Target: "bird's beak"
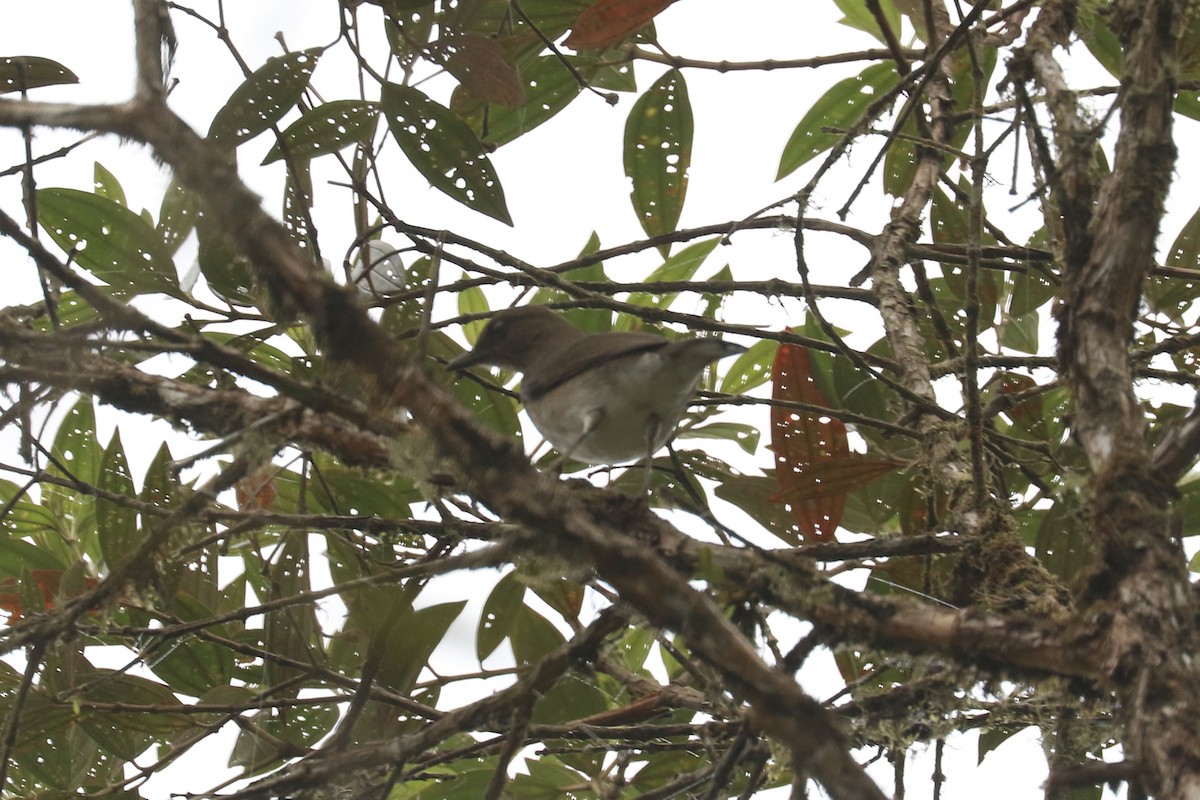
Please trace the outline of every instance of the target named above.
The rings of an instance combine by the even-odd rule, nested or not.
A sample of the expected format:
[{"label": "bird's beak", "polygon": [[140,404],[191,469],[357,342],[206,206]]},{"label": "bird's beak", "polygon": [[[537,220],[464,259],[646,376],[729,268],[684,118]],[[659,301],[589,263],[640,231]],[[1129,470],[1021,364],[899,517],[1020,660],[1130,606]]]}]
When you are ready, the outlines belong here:
[{"label": "bird's beak", "polygon": [[481,354],[479,350],[474,350],[465,352],[456,358],[447,363],[447,370],[458,372],[468,368],[485,362],[487,358],[486,354]]}]

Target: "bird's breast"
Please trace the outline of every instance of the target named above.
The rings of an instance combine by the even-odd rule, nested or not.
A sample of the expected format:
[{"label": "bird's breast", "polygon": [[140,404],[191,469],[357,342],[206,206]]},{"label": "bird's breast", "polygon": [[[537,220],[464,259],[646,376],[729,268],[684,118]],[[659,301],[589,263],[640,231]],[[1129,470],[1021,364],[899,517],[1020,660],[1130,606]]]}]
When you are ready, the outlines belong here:
[{"label": "bird's breast", "polygon": [[[667,359],[655,351],[619,359],[586,372],[527,402],[527,409],[537,429],[560,451],[573,447],[570,457],[587,463],[606,464],[637,460],[647,455],[647,431],[655,433],[649,452],[660,449],[671,436],[699,380],[703,365],[680,365],[677,359]],[[597,427],[581,440],[586,425],[594,422]]]}]

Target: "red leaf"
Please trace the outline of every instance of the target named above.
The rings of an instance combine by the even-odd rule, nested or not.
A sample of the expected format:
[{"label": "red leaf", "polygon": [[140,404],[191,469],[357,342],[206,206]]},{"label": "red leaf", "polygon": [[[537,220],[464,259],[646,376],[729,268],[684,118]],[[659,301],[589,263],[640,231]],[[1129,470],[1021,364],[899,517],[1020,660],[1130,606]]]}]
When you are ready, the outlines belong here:
[{"label": "red leaf", "polygon": [[[771,500],[786,503],[806,539],[831,541],[843,516],[847,494],[874,479],[895,469],[897,465],[891,461],[872,459],[850,451],[844,423],[832,417],[815,413],[773,406],[771,413],[772,448],[776,458],[776,477],[780,487]],[[785,343],[779,347],[772,366],[773,399],[830,407],[813,378],[811,364],[806,348]]]},{"label": "red leaf", "polygon": [[[30,574],[43,597],[43,608],[33,609],[33,614],[51,610],[59,593],[64,570],[43,570],[30,570]],[[17,579],[9,576],[0,582],[0,609],[10,615],[10,623],[20,619],[26,611],[23,607]],[[99,583],[96,578],[84,578],[84,589],[92,589]]]},{"label": "red leaf", "polygon": [[269,469],[260,469],[243,478],[235,484],[235,496],[239,510],[243,511],[264,510],[272,509],[278,493],[274,481],[274,471]]},{"label": "red leaf", "polygon": [[[1042,404],[1041,397],[1036,395],[1014,403],[1007,412],[1014,421],[1028,423],[1037,421],[1040,417],[1042,410]],[[1005,372],[1000,374],[998,380],[999,390],[1002,394],[1011,395],[1017,394],[1037,386],[1036,382],[1032,377],[1016,373]]]},{"label": "red leaf", "polygon": [[579,14],[564,44],[576,50],[604,48],[621,41],[648,23],[676,0],[600,0]]}]

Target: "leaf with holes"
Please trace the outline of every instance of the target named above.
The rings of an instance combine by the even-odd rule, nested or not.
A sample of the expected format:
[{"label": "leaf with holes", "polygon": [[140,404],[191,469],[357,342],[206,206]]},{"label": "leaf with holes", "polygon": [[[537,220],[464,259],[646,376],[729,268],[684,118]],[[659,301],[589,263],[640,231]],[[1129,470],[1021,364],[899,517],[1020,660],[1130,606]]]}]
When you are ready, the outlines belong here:
[{"label": "leaf with holes", "polygon": [[770,366],[775,357],[778,343],[770,340],[761,340],[753,345],[736,359],[727,370],[719,388],[722,393],[740,395],[770,380]]},{"label": "leaf with holes", "polygon": [[97,160],[94,164],[94,194],[107,198],[124,207],[129,207],[124,190],[116,176]]},{"label": "leaf with holes", "polygon": [[459,27],[487,34],[500,30],[511,29],[515,35],[530,35],[556,41],[565,33],[594,0],[522,0],[520,4],[521,15],[513,15],[513,4],[505,0],[488,0],[484,2],[456,3],[458,7],[466,11],[465,15],[459,17]]},{"label": "leaf with holes", "polygon": [[515,624],[518,613],[523,607],[526,587],[516,579],[516,572],[511,572],[498,581],[485,601],[482,610],[480,622],[476,632],[476,655],[480,663],[490,657],[500,645],[510,634]]},{"label": "leaf with holes", "polygon": [[109,199],[87,192],[63,188],[46,188],[37,191],[39,223],[65,252],[73,252],[75,262],[115,289],[131,291],[135,293],[160,292],[177,297],[181,295],[173,261],[160,236],[140,216]]},{"label": "leaf with holes", "polygon": [[1145,282],[1144,295],[1147,305],[1154,311],[1168,316],[1179,324],[1184,324],[1184,316],[1194,299],[1200,295],[1200,208],[1198,208],[1187,221],[1169,248],[1165,262],[1166,266],[1182,270],[1189,270],[1195,273],[1195,280],[1182,280],[1176,277],[1153,275]]},{"label": "leaf with holes", "polygon": [[173,179],[165,191],[161,202],[156,230],[163,241],[169,253],[175,253],[195,227],[196,210],[194,200],[189,192]]},{"label": "leaf with holes", "polygon": [[313,230],[310,224],[313,193],[311,170],[311,164],[306,160],[293,163],[287,174],[285,181],[282,219],[285,227],[298,246],[310,253],[318,252]]},{"label": "leaf with holes", "polygon": [[1081,511],[1073,499],[1065,499],[1049,509],[1037,531],[1034,553],[1047,570],[1066,581],[1070,581],[1092,561],[1093,550],[1089,538],[1090,529],[1083,521]]},{"label": "leaf with holes", "polygon": [[869,105],[894,85],[899,78],[893,65],[877,64],[866,68],[860,74],[837,83],[816,101],[794,130],[784,147],[776,177],[777,181],[790,174],[816,156],[834,146],[841,137],[841,133],[827,132],[829,128],[842,129],[851,127],[862,115]]},{"label": "leaf with holes", "polygon": [[327,153],[334,152],[354,143],[369,140],[374,133],[378,107],[375,103],[356,100],[339,100],[327,103],[306,112],[282,133],[282,142],[276,142],[263,160],[264,165],[288,157],[298,162]]},{"label": "leaf with holes", "polygon": [[[677,70],[669,70],[636,102],[627,120],[624,141],[624,171],[633,183],[631,198],[640,223],[648,235],[656,236],[674,231],[679,220],[686,194],[693,138],[693,115],[683,75]],[[658,248],[665,255],[669,252],[670,244],[666,242]]]},{"label": "leaf with holes", "polygon": [[440,58],[446,69],[453,76],[469,91],[484,101],[509,106],[519,106],[526,102],[525,88],[519,71],[503,48],[492,38],[478,34],[469,33],[444,38],[431,46],[431,53]]},{"label": "leaf with holes", "polygon": [[[525,101],[517,106],[489,105],[462,87],[454,91],[450,107],[488,142],[497,146],[505,144],[534,129],[564,109],[582,90],[578,80],[556,55],[534,58],[523,66],[520,73]],[[601,67],[595,59],[571,57],[567,60],[594,86],[599,76],[615,74],[616,69],[610,66]]]},{"label": "leaf with holes", "polygon": [[563,43],[574,50],[605,48],[620,42],[646,25],[656,16],[676,1],[674,0],[599,0],[580,14],[573,24],[571,33]]},{"label": "leaf with holes", "polygon": [[78,77],[70,70],[56,61],[35,56],[0,57],[0,94],[15,92],[45,86],[79,83]]},{"label": "leaf with holes", "polygon": [[[777,466],[776,475],[779,487],[772,499],[787,506],[808,540],[831,541],[844,513],[847,493],[896,468],[896,464],[890,461],[866,458],[849,450],[845,424],[838,419],[815,412],[774,406],[771,411],[771,437]],[[815,383],[807,350],[797,345],[783,344],[778,348],[772,368],[773,384],[771,399],[825,407],[830,405]]]},{"label": "leaf with holes", "polygon": [[255,137],[272,126],[298,102],[308,83],[324,48],[314,48],[268,59],[265,64],[249,76],[234,92],[214,117],[208,132],[208,138],[232,146],[237,146]]},{"label": "leaf with holes", "polygon": [[[135,490],[119,432],[115,431],[102,457],[99,486],[106,494],[96,498],[96,517],[100,549],[110,570],[115,569],[134,551],[141,540],[137,522],[137,512],[132,506]],[[128,498],[123,501],[109,500],[110,496]]]},{"label": "leaf with holes", "polygon": [[510,225],[512,221],[505,202],[503,190],[491,162],[484,153],[484,147],[469,126],[446,108],[434,102],[417,89],[396,84],[385,84],[382,91],[382,105],[391,133],[412,164],[433,186],[464,205]]}]

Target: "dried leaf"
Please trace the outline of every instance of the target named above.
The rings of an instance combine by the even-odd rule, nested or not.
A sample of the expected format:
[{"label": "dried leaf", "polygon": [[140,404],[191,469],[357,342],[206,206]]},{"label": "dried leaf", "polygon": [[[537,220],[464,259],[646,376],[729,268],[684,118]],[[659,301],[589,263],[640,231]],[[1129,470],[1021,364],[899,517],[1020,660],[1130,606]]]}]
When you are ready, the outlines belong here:
[{"label": "dried leaf", "polygon": [[457,35],[441,40],[431,49],[442,57],[445,68],[452,75],[470,92],[485,101],[510,106],[520,106],[526,102],[525,88],[519,71],[502,48],[494,39],[478,34],[469,33],[464,35]]},{"label": "dried leaf", "polygon": [[[806,538],[821,541],[831,541],[844,513],[847,493],[896,468],[896,464],[886,460],[871,459],[850,451],[844,423],[830,416],[774,406],[771,413],[772,449],[775,453],[779,488],[772,501],[786,503]],[[784,344],[779,347],[772,367],[773,399],[830,407],[828,402],[816,384],[807,350],[797,345]]]},{"label": "dried leaf", "polygon": [[564,44],[576,50],[604,48],[619,42],[648,23],[656,16],[676,1],[674,0],[600,0],[580,14]]}]

